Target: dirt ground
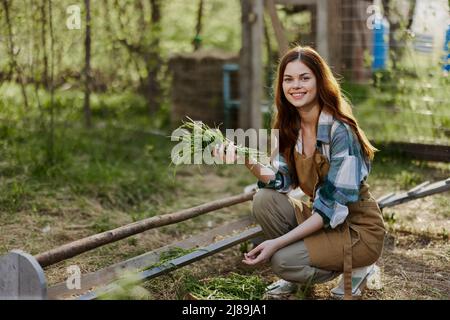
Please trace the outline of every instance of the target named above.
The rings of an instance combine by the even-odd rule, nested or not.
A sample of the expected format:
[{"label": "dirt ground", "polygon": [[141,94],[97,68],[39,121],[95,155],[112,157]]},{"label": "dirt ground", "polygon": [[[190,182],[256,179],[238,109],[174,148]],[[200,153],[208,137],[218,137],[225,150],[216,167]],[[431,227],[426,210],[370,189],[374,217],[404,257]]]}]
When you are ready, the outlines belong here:
[{"label": "dirt ground", "polygon": [[[386,238],[384,252],[378,263],[382,271],[382,290],[366,290],[363,299],[450,299],[450,249],[448,238],[450,227],[450,198],[448,192],[413,201],[383,211],[389,232]],[[133,218],[125,212],[104,208],[96,199],[72,199],[69,193],[48,197],[49,208],[55,205],[55,211],[20,212],[7,219],[1,219],[0,254],[17,248],[36,254],[76,239],[96,233],[91,223],[107,214],[115,222],[107,227],[113,227],[132,222]],[[68,275],[65,269],[70,265],[77,264],[83,273],[94,271],[112,264],[202,232],[249,215],[252,203],[248,202],[213,212],[179,224],[151,230],[127,239],[91,251],[45,269],[49,284],[64,281]],[[180,187],[173,190],[169,199],[156,195],[152,200],[157,204],[158,214],[168,213],[243,192],[244,187],[256,181],[243,167],[223,167],[219,168],[184,168],[178,171],[176,177]],[[242,254],[240,245],[231,248],[166,275],[147,282],[142,285],[150,292],[152,299],[183,299],[183,280],[187,274],[203,279],[235,272],[243,274],[257,274],[269,283],[277,279],[268,266],[248,267],[241,262]],[[329,291],[338,281],[334,281],[314,286],[303,295],[295,294],[286,299],[331,299]],[[375,198],[400,189],[392,179],[379,176],[369,181]],[[443,168],[427,168],[424,172],[432,181],[447,178],[450,172],[449,167]]]},{"label": "dirt ground", "polygon": [[[450,248],[447,235],[450,227],[449,193],[427,197],[393,207],[384,209],[383,216],[392,217],[386,224],[388,231],[382,256],[377,263],[381,270],[382,289],[377,290],[366,289],[362,299],[450,299]],[[248,267],[241,262],[243,256],[238,247],[227,250],[214,257],[207,258],[188,267],[189,271],[200,278],[206,278],[216,275],[225,275],[232,272],[248,274],[258,274],[269,283],[278,279],[273,273],[268,265],[257,267]],[[174,299],[173,294],[159,291],[158,288],[170,283],[173,287],[172,292],[176,292],[178,283],[183,277],[184,271],[178,271],[168,276],[164,276],[156,282],[147,283],[146,287],[156,296],[162,299]],[[331,299],[329,291],[337,284],[338,278],[327,283],[315,285],[309,290],[303,294],[297,294],[286,297],[286,299]],[[389,188],[391,184],[380,179],[371,183],[373,195],[378,198],[394,190]],[[211,183],[210,191],[214,192],[218,184],[216,172],[211,173],[199,176],[206,186]],[[242,209],[250,215],[250,204]],[[434,178],[440,179],[438,173],[434,172]],[[237,210],[236,215],[244,213]],[[227,182],[221,181],[225,187]]]}]

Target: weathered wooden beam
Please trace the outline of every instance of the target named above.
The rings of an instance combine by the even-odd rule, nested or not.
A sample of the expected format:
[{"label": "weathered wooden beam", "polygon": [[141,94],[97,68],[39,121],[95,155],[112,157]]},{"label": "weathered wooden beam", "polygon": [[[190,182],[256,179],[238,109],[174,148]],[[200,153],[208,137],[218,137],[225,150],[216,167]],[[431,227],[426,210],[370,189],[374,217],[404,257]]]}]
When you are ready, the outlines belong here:
[{"label": "weathered wooden beam", "polygon": [[260,226],[257,226],[244,231],[239,234],[217,242],[188,254],[167,262],[160,266],[140,272],[139,275],[140,280],[148,280],[156,277],[202,259],[229,248],[235,245],[258,236],[262,234],[262,230]]},{"label": "weathered wooden beam", "polygon": [[286,36],[285,31],[280,20],[279,20],[274,1],[276,0],[266,0],[266,9],[270,17],[271,21],[275,34],[278,45],[279,57],[281,57],[287,52],[289,48],[289,44],[287,39]]},{"label": "weathered wooden beam", "polygon": [[317,26],[317,50],[324,60],[328,62],[330,61],[328,38],[328,21],[329,17],[328,6],[327,0],[317,0],[317,20],[316,18]]},{"label": "weathered wooden beam", "polygon": [[342,61],[342,50],[343,40],[342,42],[343,26],[342,15],[343,7],[342,0],[331,0],[327,2],[328,6],[328,33],[327,37],[328,49],[328,60],[327,62],[335,75],[341,74],[343,64]]},{"label": "weathered wooden beam", "polygon": [[240,68],[239,77],[241,104],[239,110],[239,128],[246,130],[250,128],[260,129],[262,126],[261,100],[263,95],[262,58],[261,54],[264,29],[264,11],[263,0],[241,0],[242,24],[242,48],[240,56]]},{"label": "weathered wooden beam", "polygon": [[425,182],[414,187],[406,192],[408,196],[413,195],[419,192],[426,186],[430,184],[430,181],[425,181]]},{"label": "weathered wooden beam", "polygon": [[33,256],[20,250],[14,250],[0,257],[0,300],[40,300],[47,299],[47,286],[44,272]]},{"label": "weathered wooden beam", "polygon": [[242,230],[254,224],[254,221],[250,216],[242,219],[229,223],[177,242],[173,243],[121,262],[112,265],[91,273],[81,275],[80,282],[80,289],[68,289],[65,282],[58,283],[48,288],[48,299],[63,299],[70,298],[70,296],[82,294],[97,287],[105,285],[117,279],[125,273],[136,272],[158,262],[162,253],[174,248],[190,249],[198,247],[206,246],[214,242],[219,238],[225,237],[238,230]]},{"label": "weathered wooden beam", "polygon": [[[136,277],[136,283],[154,278],[172,271],[207,257],[250,239],[255,237],[261,235],[262,231],[261,227],[259,226],[246,230],[239,234],[222,240],[183,256],[169,261],[160,266],[138,273]],[[114,282],[112,284],[81,296],[76,299],[81,300],[92,300],[97,298],[102,295],[112,292],[118,287]]]},{"label": "weathered wooden beam", "polygon": [[392,197],[396,195],[394,194],[396,193],[392,192],[391,193],[384,195],[377,199],[377,203],[380,204],[383,202],[388,201],[386,200]]},{"label": "weathered wooden beam", "polygon": [[153,217],[139,221],[111,230],[84,238],[61,246],[37,255],[35,257],[42,267],[45,267],[70,258],[109,243],[114,242],[139,233],[158,227],[172,224],[195,217],[199,215],[253,199],[255,192],[251,192],[214,201],[191,208],[168,214]]},{"label": "weathered wooden beam", "polygon": [[[450,190],[450,178],[439,181],[431,184],[427,183],[426,185],[425,183],[414,188],[409,191],[401,193],[397,195],[392,195],[386,198],[382,201],[378,203],[380,208],[390,207],[407,202],[420,198],[439,193],[445,192]],[[421,187],[420,190],[416,188]]]}]

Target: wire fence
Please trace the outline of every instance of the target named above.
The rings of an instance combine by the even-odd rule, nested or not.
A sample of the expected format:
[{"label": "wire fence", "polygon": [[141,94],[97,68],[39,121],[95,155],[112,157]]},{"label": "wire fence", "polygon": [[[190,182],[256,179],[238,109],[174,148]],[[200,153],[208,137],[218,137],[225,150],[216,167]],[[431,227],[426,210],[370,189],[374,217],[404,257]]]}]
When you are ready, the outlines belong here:
[{"label": "wire fence", "polygon": [[[450,83],[445,68],[448,53],[448,25],[441,21],[448,21],[448,4],[435,4],[439,1],[417,1],[414,12],[407,2],[393,1],[388,17],[386,8],[377,8],[380,14],[376,19],[371,30],[369,20],[374,17],[369,6],[373,5],[373,1],[353,1],[343,0],[340,9],[341,25],[332,36],[338,39],[337,54],[341,56],[340,73],[344,75],[343,87],[347,89],[348,95],[355,106],[354,111],[361,125],[368,133],[372,140],[424,143],[446,146],[450,145]],[[412,20],[408,22],[407,13],[409,9]]]}]

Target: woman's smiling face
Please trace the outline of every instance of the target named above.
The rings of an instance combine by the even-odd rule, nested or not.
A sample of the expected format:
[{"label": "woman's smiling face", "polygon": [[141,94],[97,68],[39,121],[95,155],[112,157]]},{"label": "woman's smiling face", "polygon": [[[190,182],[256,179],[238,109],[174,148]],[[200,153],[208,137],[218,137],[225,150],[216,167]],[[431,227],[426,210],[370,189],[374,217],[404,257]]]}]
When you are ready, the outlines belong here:
[{"label": "woman's smiling face", "polygon": [[317,95],[316,78],[312,71],[303,62],[296,60],[287,64],[283,76],[283,92],[286,98],[291,104],[297,108],[303,107],[315,102]]}]

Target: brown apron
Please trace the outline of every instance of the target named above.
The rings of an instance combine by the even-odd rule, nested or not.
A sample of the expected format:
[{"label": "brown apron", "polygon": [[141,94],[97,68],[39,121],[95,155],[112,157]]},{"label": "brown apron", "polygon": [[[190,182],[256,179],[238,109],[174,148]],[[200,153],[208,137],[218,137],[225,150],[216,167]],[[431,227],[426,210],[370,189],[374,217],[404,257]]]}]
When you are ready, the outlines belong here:
[{"label": "brown apron", "polygon": [[[326,270],[343,271],[344,275],[344,299],[352,299],[351,288],[352,267],[368,266],[376,262],[382,252],[385,230],[381,212],[376,201],[369,192],[369,185],[363,182],[360,188],[359,201],[347,204],[349,213],[345,221],[334,229],[328,228],[319,230],[304,239],[311,261],[312,266]],[[314,154],[308,158],[294,150],[296,169],[301,188],[310,198],[310,205],[292,198],[295,206],[297,222],[300,224],[312,215],[312,203],[318,186],[325,180],[330,166],[327,158],[316,149]]]}]

